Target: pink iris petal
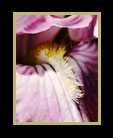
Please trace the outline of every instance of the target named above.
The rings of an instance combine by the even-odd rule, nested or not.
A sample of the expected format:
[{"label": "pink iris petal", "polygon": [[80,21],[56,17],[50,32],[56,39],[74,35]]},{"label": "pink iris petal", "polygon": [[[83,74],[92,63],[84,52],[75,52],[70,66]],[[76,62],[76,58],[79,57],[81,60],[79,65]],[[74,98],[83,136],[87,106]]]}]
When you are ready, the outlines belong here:
[{"label": "pink iris petal", "polygon": [[52,23],[52,17],[51,17],[48,15],[16,15],[16,34],[30,33],[32,34],[44,31],[50,28]]},{"label": "pink iris petal", "polygon": [[54,19],[53,25],[60,27],[75,28],[82,28],[88,26],[92,19],[92,16],[90,15],[73,15],[66,18],[60,19],[55,18],[57,19]]},{"label": "pink iris petal", "polygon": [[57,16],[54,17],[53,15],[17,15],[16,18],[16,34],[20,34],[27,33],[32,34],[44,31],[48,29],[53,26],[56,26],[62,28],[62,27],[71,28],[82,28],[88,26],[91,20],[92,20],[92,16],[90,15],[73,15],[66,18],[64,18]]},{"label": "pink iris petal", "polygon": [[57,75],[53,70],[48,64],[43,64],[43,66],[38,65],[34,67],[28,66],[23,66],[18,64],[17,66],[16,73],[16,118],[17,122],[82,122],[83,120],[77,107],[75,103],[71,100],[67,98],[65,91],[62,86],[62,84],[59,79]]},{"label": "pink iris petal", "polygon": [[[92,20],[89,24],[89,26],[83,28],[79,28],[79,27],[76,29],[69,29],[69,34],[71,39],[77,42],[84,41],[86,42],[89,41],[94,38],[95,34],[94,30],[96,22],[97,22],[97,16],[96,15],[92,16],[93,19]],[[98,29],[95,30],[98,35]]]},{"label": "pink iris petal", "polygon": [[70,60],[73,63],[74,67],[73,71],[76,72],[79,77],[79,81],[83,83],[84,86],[81,87],[83,90],[85,94],[83,98],[80,99],[80,108],[83,114],[84,113],[89,119],[89,121],[98,121],[98,50],[97,41],[95,40],[89,43],[84,44],[82,43],[75,47],[68,55],[71,57]]}]

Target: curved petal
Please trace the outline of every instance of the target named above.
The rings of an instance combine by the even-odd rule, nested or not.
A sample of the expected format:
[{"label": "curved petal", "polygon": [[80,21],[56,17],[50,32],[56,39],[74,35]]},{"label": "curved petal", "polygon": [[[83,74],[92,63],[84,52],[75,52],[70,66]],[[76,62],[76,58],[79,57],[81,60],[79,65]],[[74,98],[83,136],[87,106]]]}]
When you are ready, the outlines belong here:
[{"label": "curved petal", "polygon": [[67,98],[67,97],[60,81],[56,73],[51,67],[51,66],[47,64],[42,64],[44,65],[38,65],[34,67],[28,66],[17,65],[16,72],[16,118],[17,122],[80,122],[84,121],[82,119],[79,111],[76,104],[71,100]]},{"label": "curved petal", "polygon": [[19,34],[28,33],[32,34],[44,31],[50,28],[52,24],[52,20],[53,18],[48,15],[16,15],[16,34]]},{"label": "curved petal", "polygon": [[66,18],[63,18],[59,16],[47,15],[17,15],[16,18],[16,34],[20,34],[27,33],[32,34],[41,32],[46,30],[53,26],[60,27],[60,28],[64,27],[69,28],[82,28],[88,26],[91,20],[92,20],[92,16],[90,15],[73,15]]},{"label": "curved petal", "polygon": [[88,26],[92,19],[92,16],[90,15],[73,15],[71,16],[70,16],[66,18],[61,19],[57,18],[54,19],[53,25],[57,26],[58,27],[74,28],[82,28]]},{"label": "curved petal", "polygon": [[68,55],[69,57],[70,55],[70,61],[74,66],[73,71],[78,74],[79,78],[79,82],[80,80],[82,82],[84,86],[80,88],[85,92],[83,93],[85,93],[83,98],[80,99],[80,106],[82,114],[84,114],[89,117],[89,121],[98,121],[98,51],[97,40],[93,40],[92,42],[84,44],[85,43],[82,43],[76,46]]},{"label": "curved petal", "polygon": [[[95,33],[94,31],[95,25],[97,21],[97,16],[96,15],[92,16],[93,19],[92,20],[89,24],[89,26],[83,28],[71,29],[67,30],[69,31],[70,38],[75,41],[78,42],[83,41],[87,42],[91,40],[92,39],[94,39]],[[98,31],[96,28],[96,33],[98,33]]]}]

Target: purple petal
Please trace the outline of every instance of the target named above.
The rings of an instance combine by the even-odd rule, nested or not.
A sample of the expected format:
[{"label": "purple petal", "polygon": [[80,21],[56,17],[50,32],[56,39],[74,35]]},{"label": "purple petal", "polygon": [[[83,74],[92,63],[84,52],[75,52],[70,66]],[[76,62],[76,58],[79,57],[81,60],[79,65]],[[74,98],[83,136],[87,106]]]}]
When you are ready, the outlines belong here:
[{"label": "purple petal", "polygon": [[43,64],[42,66],[38,65],[34,67],[28,66],[17,65],[16,72],[16,118],[17,122],[81,122],[83,121],[80,113],[78,109],[76,104],[71,99],[65,98],[67,97],[65,91],[62,86],[62,84],[59,79],[57,75],[53,70],[48,64]]},{"label": "purple petal", "polygon": [[[97,16],[96,15],[92,16],[93,20],[89,23],[89,26],[82,28],[73,29],[69,29],[69,34],[71,39],[77,42],[83,41],[87,42],[94,38],[95,34],[94,30],[96,22],[97,22]],[[98,29],[96,29],[96,33],[98,34]]]},{"label": "purple petal", "polygon": [[83,43],[76,46],[68,55],[69,57],[70,55],[70,60],[74,66],[73,71],[78,74],[79,78],[79,81],[83,83],[83,85],[85,86],[81,87],[85,94],[83,98],[80,101],[80,108],[82,112],[82,114],[85,114],[89,119],[89,121],[98,121],[98,50],[97,41],[95,40],[89,43],[83,44]]}]

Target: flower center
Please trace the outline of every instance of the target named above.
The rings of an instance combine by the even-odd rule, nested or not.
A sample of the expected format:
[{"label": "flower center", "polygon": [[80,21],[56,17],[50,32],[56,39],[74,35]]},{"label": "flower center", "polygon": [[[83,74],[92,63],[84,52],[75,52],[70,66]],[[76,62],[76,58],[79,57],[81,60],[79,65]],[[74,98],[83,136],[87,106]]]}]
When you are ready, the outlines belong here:
[{"label": "flower center", "polygon": [[80,84],[77,78],[77,74],[74,74],[72,70],[73,69],[73,65],[72,67],[71,62],[68,61],[69,57],[64,56],[67,51],[66,50],[66,46],[62,44],[59,45],[56,43],[47,42],[39,45],[38,45],[29,51],[26,55],[23,60],[23,63],[29,65],[34,65],[47,63],[51,64],[54,68],[56,72],[59,77],[59,78],[62,83],[65,90],[66,94],[68,94],[68,96],[71,96],[71,100],[72,98],[75,102],[79,103],[78,98],[84,97],[82,92],[79,88],[79,86],[82,86],[82,84]]}]

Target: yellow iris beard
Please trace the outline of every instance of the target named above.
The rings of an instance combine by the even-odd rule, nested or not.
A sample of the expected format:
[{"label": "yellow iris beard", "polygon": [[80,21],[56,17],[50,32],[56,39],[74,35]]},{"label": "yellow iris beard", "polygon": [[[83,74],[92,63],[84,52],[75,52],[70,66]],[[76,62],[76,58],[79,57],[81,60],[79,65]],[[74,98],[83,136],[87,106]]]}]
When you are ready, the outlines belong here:
[{"label": "yellow iris beard", "polygon": [[45,42],[47,43],[45,43],[38,45],[28,52],[24,58],[23,63],[28,65],[32,65],[48,63],[52,65],[56,71],[57,75],[59,76],[60,80],[62,83],[65,91],[72,99],[78,103],[79,103],[78,98],[84,97],[82,91],[77,87],[83,85],[79,83],[76,74],[75,75],[72,71],[72,67],[73,68],[70,62],[68,62],[69,57],[64,57],[64,55],[66,52],[66,46],[61,44],[59,45],[55,43]]}]

